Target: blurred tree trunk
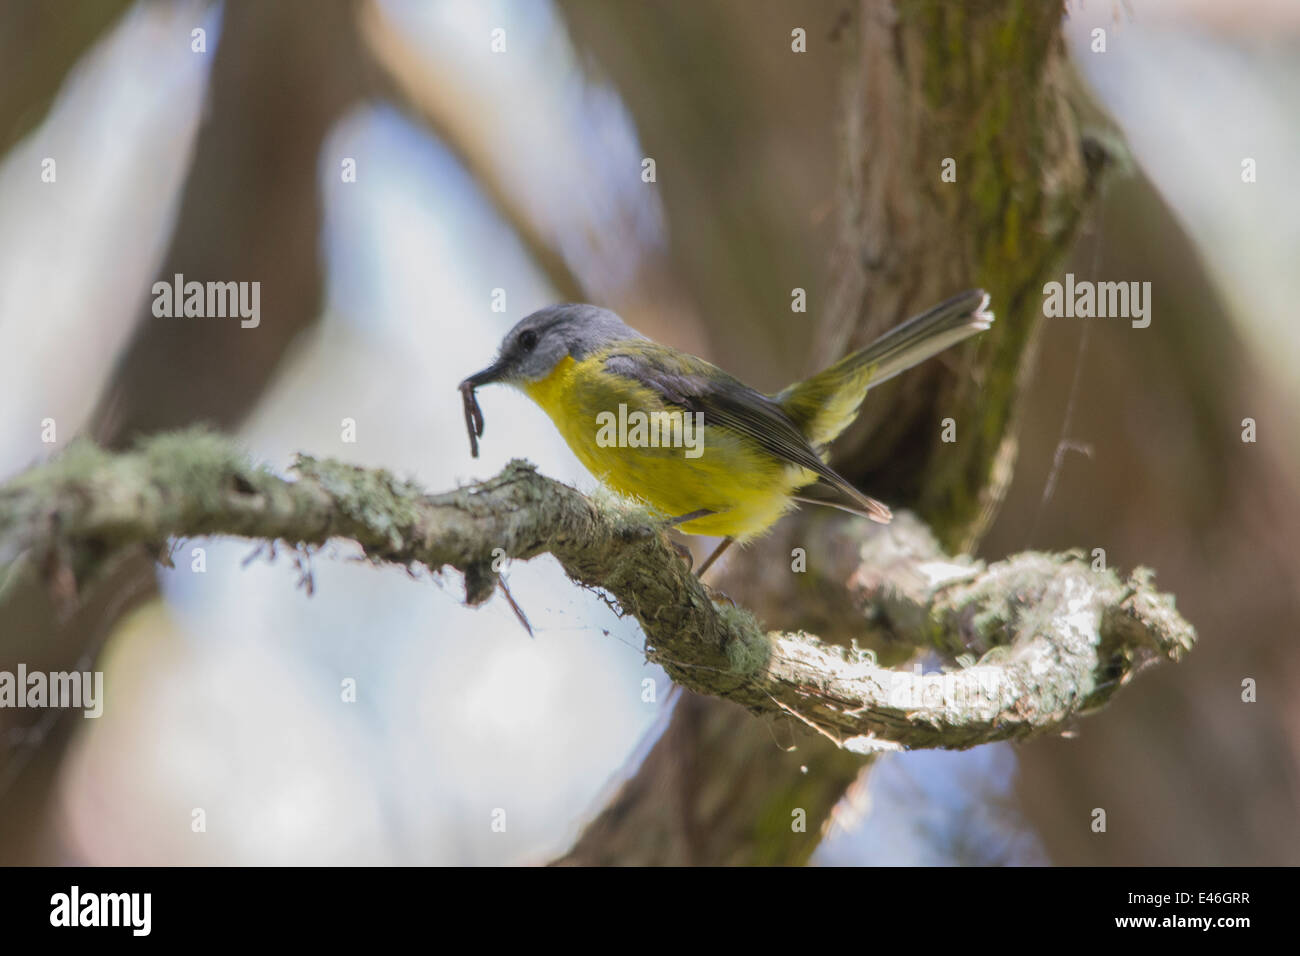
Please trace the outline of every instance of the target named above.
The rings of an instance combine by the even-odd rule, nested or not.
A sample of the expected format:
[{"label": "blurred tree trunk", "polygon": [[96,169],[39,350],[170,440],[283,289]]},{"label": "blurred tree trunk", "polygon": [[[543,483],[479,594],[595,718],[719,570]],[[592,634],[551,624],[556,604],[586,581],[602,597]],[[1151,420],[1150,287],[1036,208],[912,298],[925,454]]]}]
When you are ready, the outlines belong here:
[{"label": "blurred tree trunk", "polygon": [[319,171],[324,137],[361,95],[370,69],[357,36],[355,3],[317,4],[298,0],[271,4],[242,2],[226,3],[202,127],[180,203],[177,226],[158,276],[168,281],[177,273],[199,281],[260,281],[262,321],[257,328],[245,329],[237,322],[189,321],[153,317],[148,297],[143,301],[136,334],[119,361],[90,430],[97,443],[113,447],[128,446],[135,437],[203,421],[222,428],[236,426],[255,404],[292,339],[316,322],[322,308],[323,272],[319,249],[322,218]]},{"label": "blurred tree trunk", "polygon": [[[840,234],[832,259],[830,303],[814,326],[818,364],[824,364],[955,291],[977,284],[992,292],[997,321],[991,332],[871,393],[863,421],[842,440],[833,457],[838,467],[872,493],[922,514],[946,545],[971,548],[994,513],[1015,462],[1014,414],[1041,312],[1041,285],[1070,244],[1095,193],[1106,155],[1081,139],[1069,98],[1070,76],[1060,32],[1062,5],[993,0],[968,5],[922,0],[859,0],[843,30],[845,71],[841,134]],[[773,726],[716,700],[686,699],[638,771],[583,833],[563,863],[798,863],[807,861],[832,810],[865,763],[795,725]],[[800,626],[799,615],[835,616],[790,570],[791,543],[806,547],[810,563],[827,558],[818,548],[824,517],[803,512],[722,568],[721,588],[776,626]],[[770,57],[791,56],[788,34],[770,37]],[[941,419],[951,417],[959,430],[955,445],[940,442]],[[821,633],[851,634],[852,619],[844,617],[837,630],[820,621]],[[795,809],[806,811],[807,833],[790,826]],[[798,735],[798,751],[789,754],[774,741]],[[940,179],[947,159],[955,161],[956,182]],[[658,91],[667,99],[686,94],[669,83]]]},{"label": "blurred tree trunk", "polygon": [[[559,0],[576,47],[590,51],[633,115],[644,154],[656,160],[657,190],[668,215],[671,264],[680,293],[691,298],[713,346],[703,350],[750,383],[775,390],[786,384],[810,349],[809,319],[823,307],[826,278],[824,264],[832,246],[838,41],[830,39],[843,2],[790,4],[782,0],[727,2],[610,3],[605,0]],[[662,303],[618,303],[618,310],[653,337],[652,314]],[[792,54],[790,30],[796,26],[807,29],[809,54]],[[808,293],[809,313],[791,313],[791,290],[798,286]],[[683,329],[672,328],[675,346],[693,347]]]},{"label": "blurred tree trunk", "polygon": [[[373,69],[360,44],[354,2],[321,4],[306,0],[229,0],[223,6],[222,31],[211,74],[204,119],[180,202],[176,225],[159,276],[168,280],[175,272],[200,281],[261,281],[261,325],[246,330],[238,323],[154,318],[148,296],[142,296],[137,332],[121,358],[92,419],[91,434],[101,443],[122,448],[143,434],[199,422],[233,428],[253,408],[294,338],[316,322],[322,307],[323,271],[318,248],[322,215],[318,173],[324,137],[372,83]],[[0,624],[0,669],[12,669],[19,659],[37,671],[86,669],[120,617],[134,605],[157,595],[153,556],[139,551],[114,563],[86,594],[54,595],[31,580],[18,584]],[[50,792],[72,725],[36,723],[30,711],[5,709],[0,720],[0,863],[37,862],[58,857],[47,828]],[[47,61],[34,95],[47,97],[95,36],[89,14],[72,19],[79,29],[51,47],[69,53]],[[103,28],[116,4],[88,5],[103,8],[97,22]],[[38,43],[48,30],[35,35],[12,34],[15,41]],[[29,14],[42,24],[49,14]]]},{"label": "blurred tree trunk", "polygon": [[[1109,566],[1157,566],[1162,586],[1179,594],[1178,609],[1196,624],[1202,640],[1174,678],[1156,668],[1137,693],[1096,715],[1072,739],[1046,738],[1019,752],[1017,786],[1025,813],[1054,861],[1071,865],[1243,866],[1300,864],[1300,779],[1295,770],[1300,730],[1293,688],[1299,679],[1300,559],[1293,544],[1300,536],[1294,436],[1282,434],[1282,397],[1253,362],[1198,251],[1152,182],[1142,176],[1114,184],[1098,212],[1103,238],[1085,242],[1062,268],[1086,277],[1140,276],[1159,292],[1152,326],[1137,333],[1124,324],[1049,323],[1044,339],[1044,363],[1025,405],[1024,467],[1019,469],[1004,512],[982,543],[987,555],[1032,548],[1104,547]],[[1067,457],[1056,494],[1029,538],[1029,522],[1013,518],[1037,510],[1059,437],[1086,442],[1092,455]],[[1083,385],[1069,434],[1061,436],[1061,417],[1078,361]],[[1253,446],[1240,441],[1242,417],[1270,423],[1272,439]],[[1114,836],[1101,839],[1080,823],[1098,805],[1107,809]],[[1270,688],[1249,705],[1241,701],[1242,680],[1249,677]],[[1086,333],[1090,340],[1081,357],[1077,342]]]},{"label": "blurred tree trunk", "polygon": [[0,6],[0,66],[4,73],[4,82],[0,83],[0,155],[6,154],[12,146],[41,123],[70,69],[129,5],[125,0],[68,0],[56,4],[41,0],[9,0]]}]

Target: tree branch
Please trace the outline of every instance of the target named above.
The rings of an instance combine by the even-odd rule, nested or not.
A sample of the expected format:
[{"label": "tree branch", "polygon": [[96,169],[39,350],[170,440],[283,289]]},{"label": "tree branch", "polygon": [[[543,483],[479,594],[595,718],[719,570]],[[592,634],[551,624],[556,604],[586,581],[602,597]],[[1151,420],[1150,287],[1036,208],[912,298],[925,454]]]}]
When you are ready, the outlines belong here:
[{"label": "tree branch", "polygon": [[[814,358],[807,371],[821,368],[955,290],[975,284],[992,292],[998,319],[994,331],[873,390],[858,422],[835,444],[832,463],[852,481],[895,506],[919,513],[947,550],[971,552],[999,506],[1016,462],[1016,404],[1034,358],[1043,284],[1076,237],[1106,172],[1108,152],[1088,138],[1075,115],[1071,70],[1058,29],[1065,4],[994,0],[972,4],[922,0],[856,0],[841,31],[845,66],[839,141],[842,170],[835,206],[841,223],[830,265],[831,294],[813,325]],[[800,745],[805,759],[790,761],[772,745],[767,727],[744,727],[727,706],[704,698],[670,725],[636,775],[579,838],[570,857],[585,862],[608,862],[606,847],[660,863],[803,862],[813,852],[806,834],[792,832],[788,814],[794,805],[806,810],[810,833],[820,830],[852,776],[840,763],[817,779],[818,759],[844,753],[818,739]],[[852,631],[843,603],[845,574],[826,580],[781,585],[787,555],[774,540],[817,541],[817,561],[828,563],[828,521],[804,512],[785,521],[741,559],[719,569],[722,587],[775,620],[794,609],[824,637]],[[678,778],[677,817],[653,817],[663,802],[653,777],[678,764],[711,768],[710,773]],[[638,846],[636,831],[649,819],[666,837],[653,848]],[[715,830],[719,802],[747,816]],[[939,424],[948,417],[957,424],[960,442],[943,443]],[[940,175],[948,159],[954,160],[955,183]],[[769,826],[779,805],[785,826]]]},{"label": "tree branch", "polygon": [[[1009,485],[1016,454],[1016,403],[1034,358],[1034,340],[1042,315],[1041,288],[1074,240],[1109,167],[1109,154],[1081,130],[1073,104],[1074,82],[1061,35],[1062,3],[948,3],[941,0],[859,0],[848,39],[840,145],[843,167],[839,200],[840,232],[832,260],[832,289],[827,307],[815,326],[816,368],[824,367],[956,289],[977,285],[991,292],[996,330],[880,387],[833,450],[840,472],[887,501],[919,513],[948,548],[971,551]],[[963,438],[956,443],[942,441],[938,422],[951,416]]]},{"label": "tree branch", "polygon": [[366,48],[377,69],[375,79],[379,90],[423,125],[466,167],[489,202],[509,225],[538,268],[544,273],[560,300],[587,301],[583,285],[533,212],[506,180],[494,158],[498,148],[484,124],[483,115],[492,105],[475,97],[473,88],[465,88],[435,59],[421,54],[396,28],[374,0],[365,0],[359,8],[358,27]]},{"label": "tree branch", "polygon": [[145,543],[165,552],[170,539],[226,534],[302,548],[350,538],[375,563],[457,569],[465,578],[467,603],[480,605],[496,588],[495,560],[553,554],[575,583],[608,592],[644,628],[647,656],[687,689],[739,703],[756,713],[789,715],[846,749],[861,753],[904,747],[958,748],[1052,731],[1082,711],[1098,707],[1143,665],[1160,658],[1178,660],[1195,642],[1194,632],[1142,569],[1122,581],[1112,572],[1092,570],[1079,554],[1025,553],[991,565],[945,556],[925,526],[907,514],[882,531],[862,523],[858,566],[848,589],[867,626],[912,644],[923,643],[980,658],[945,674],[923,676],[878,666],[869,654],[825,643],[807,632],[764,632],[751,614],[715,599],[680,559],[655,516],[639,508],[597,503],[517,460],[491,479],[435,496],[381,471],[299,455],[292,482],[250,462],[226,439],[198,431],[149,438],[133,453],[111,454],[84,442],[0,487],[0,552],[31,550],[51,582],[77,580],[126,544]]}]

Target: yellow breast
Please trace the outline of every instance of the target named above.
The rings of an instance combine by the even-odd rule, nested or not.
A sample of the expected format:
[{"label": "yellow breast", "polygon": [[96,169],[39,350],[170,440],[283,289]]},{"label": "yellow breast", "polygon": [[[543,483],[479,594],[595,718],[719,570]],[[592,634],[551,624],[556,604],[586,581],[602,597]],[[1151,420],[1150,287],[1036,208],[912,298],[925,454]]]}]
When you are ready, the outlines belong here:
[{"label": "yellow breast", "polygon": [[671,518],[707,508],[717,513],[680,525],[681,530],[690,534],[732,536],[742,541],[763,533],[791,507],[790,493],[816,479],[810,472],[778,461],[747,437],[705,422],[698,444],[698,455],[688,456],[684,447],[669,445],[650,447],[609,442],[611,433],[600,426],[623,414],[662,412],[669,408],[657,394],[634,381],[606,372],[599,356],[578,361],[566,356],[545,379],[526,384],[523,390],[548,414],[578,459],[597,478],[618,493],[644,501]]}]

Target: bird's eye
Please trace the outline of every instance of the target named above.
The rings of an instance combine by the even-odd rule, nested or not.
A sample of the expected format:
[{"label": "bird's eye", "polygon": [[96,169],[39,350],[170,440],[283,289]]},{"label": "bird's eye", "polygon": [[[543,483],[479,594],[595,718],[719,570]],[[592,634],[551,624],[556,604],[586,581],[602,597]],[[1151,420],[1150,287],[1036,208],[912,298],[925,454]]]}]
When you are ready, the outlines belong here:
[{"label": "bird's eye", "polygon": [[519,348],[524,352],[532,352],[537,343],[537,333],[533,330],[529,329],[522,332],[519,337],[518,342]]}]

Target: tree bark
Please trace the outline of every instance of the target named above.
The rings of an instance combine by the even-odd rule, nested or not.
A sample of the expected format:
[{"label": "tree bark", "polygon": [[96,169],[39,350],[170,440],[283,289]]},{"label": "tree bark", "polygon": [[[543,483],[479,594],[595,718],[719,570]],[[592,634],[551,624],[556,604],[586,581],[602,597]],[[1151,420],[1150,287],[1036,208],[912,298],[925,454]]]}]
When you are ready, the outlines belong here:
[{"label": "tree bark", "polygon": [[311,550],[336,537],[357,542],[369,560],[438,572],[449,566],[463,574],[468,604],[478,605],[495,593],[501,561],[552,553],[576,584],[605,590],[645,631],[647,659],[660,665],[678,686],[740,704],[757,715],[788,715],[841,748],[862,754],[913,747],[960,748],[1054,731],[1077,714],[1101,705],[1142,666],[1158,659],[1179,660],[1195,643],[1194,633],[1141,569],[1122,582],[1112,571],[1091,570],[1080,554],[1021,554],[990,566],[944,555],[925,526],[904,511],[887,530],[858,523],[846,529],[847,591],[864,631],[914,646],[932,646],[967,658],[957,670],[925,677],[880,666],[873,652],[830,644],[807,632],[765,631],[751,614],[711,594],[671,547],[663,521],[639,508],[596,505],[578,492],[516,461],[492,479],[435,496],[383,472],[300,455],[292,482],[246,461],[229,441],[202,431],[152,437],[135,453],[112,455],[84,443],[0,487],[0,544],[46,583],[72,602],[79,584],[135,544],[151,547],[165,560],[172,542],[189,536],[232,535],[292,547],[309,586]]},{"label": "tree bark", "polygon": [[[1043,281],[1071,243],[1094,198],[1110,156],[1081,132],[1072,106],[1070,73],[1060,32],[1063,4],[991,0],[959,5],[935,0],[857,0],[840,35],[845,41],[839,240],[832,261],[830,306],[814,330],[818,368],[954,291],[977,284],[991,291],[998,322],[988,334],[872,391],[860,420],[832,451],[835,466],[861,487],[892,505],[914,508],[949,550],[970,552],[995,513],[1015,465],[1015,403],[1033,360]],[[642,766],[571,850],[569,862],[607,861],[603,845],[626,846],[634,839],[616,832],[614,821],[639,821],[653,814],[653,775],[677,762],[709,767],[722,783],[701,780],[694,792],[677,794],[677,804],[700,811],[721,799],[739,815],[796,791],[800,783],[811,832],[822,832],[853,773],[840,765],[817,785],[804,781],[801,767],[773,744],[768,726],[738,722],[731,708],[703,699],[675,717]],[[723,569],[721,587],[760,613],[798,606],[822,613],[799,577],[787,573],[791,543],[827,551],[825,517],[800,513]],[[724,830],[735,842],[713,841],[705,858],[671,854],[690,840],[663,838],[657,862],[804,862],[812,851],[805,836],[784,827],[757,841],[755,826],[733,825]],[[828,759],[829,741],[813,736],[798,743],[807,765]],[[955,444],[940,440],[945,417],[958,428]],[[949,158],[957,181],[945,182],[941,175]],[[845,618],[833,608],[843,600],[831,593],[829,617]],[[745,789],[762,780],[759,795]]]}]

